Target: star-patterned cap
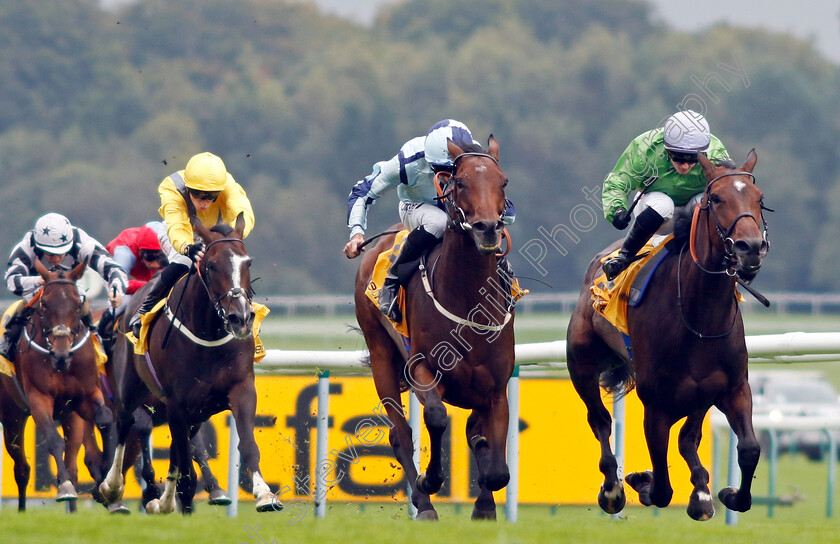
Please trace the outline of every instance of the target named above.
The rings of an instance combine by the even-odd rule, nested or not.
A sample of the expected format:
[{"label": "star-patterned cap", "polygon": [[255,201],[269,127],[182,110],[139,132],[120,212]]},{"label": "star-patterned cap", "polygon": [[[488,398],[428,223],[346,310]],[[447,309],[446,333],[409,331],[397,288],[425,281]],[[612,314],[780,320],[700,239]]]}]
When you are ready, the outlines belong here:
[{"label": "star-patterned cap", "polygon": [[36,247],[45,252],[50,254],[59,255],[67,253],[71,248],[73,244],[73,230],[70,221],[63,215],[56,213],[48,213],[39,218],[35,223],[34,236]]}]

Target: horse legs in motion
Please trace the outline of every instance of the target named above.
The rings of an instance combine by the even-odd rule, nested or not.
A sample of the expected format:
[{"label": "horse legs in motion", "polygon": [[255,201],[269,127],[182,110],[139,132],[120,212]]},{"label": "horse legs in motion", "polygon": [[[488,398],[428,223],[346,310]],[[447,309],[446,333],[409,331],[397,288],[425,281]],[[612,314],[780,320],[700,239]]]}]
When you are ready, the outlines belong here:
[{"label": "horse legs in motion", "polygon": [[28,416],[27,411],[16,404],[11,395],[4,387],[14,387],[10,378],[0,375],[0,415],[0,423],[2,423],[5,448],[14,462],[14,478],[18,488],[18,511],[23,513],[26,509],[26,492],[31,470],[30,466],[26,458],[24,447],[24,432]]}]

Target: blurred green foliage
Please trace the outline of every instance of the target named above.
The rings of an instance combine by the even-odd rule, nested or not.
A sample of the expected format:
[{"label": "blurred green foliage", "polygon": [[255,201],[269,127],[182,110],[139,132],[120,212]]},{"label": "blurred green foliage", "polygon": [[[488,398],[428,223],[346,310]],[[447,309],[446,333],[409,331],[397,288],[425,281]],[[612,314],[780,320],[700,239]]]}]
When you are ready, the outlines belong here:
[{"label": "blurred green foliage", "polygon": [[[772,250],[755,285],[772,290],[837,290],[840,217],[838,66],[821,58],[810,45],[781,34],[723,26],[695,34],[680,33],[653,19],[650,6],[641,0],[612,0],[595,3],[578,0],[408,0],[384,8],[371,28],[322,14],[311,5],[275,0],[140,0],[106,12],[93,0],[64,0],[60,2],[7,2],[0,4],[0,142],[0,200],[11,215],[0,235],[0,251],[8,251],[41,213],[58,210],[105,244],[122,229],[158,218],[157,184],[198,151],[211,151],[223,157],[232,175],[248,190],[258,223],[248,242],[260,294],[311,292],[350,293],[357,264],[340,254],[346,238],[346,197],[353,183],[368,174],[373,163],[393,156],[405,140],[423,133],[441,117],[465,121],[483,143],[492,132],[501,143],[502,164],[511,181],[508,191],[517,208],[512,259],[519,274],[545,282],[522,280],[532,290],[575,290],[590,256],[619,235],[603,219],[595,199],[588,199],[583,189],[595,190],[629,141],[683,106],[702,110],[739,165],[753,146],[759,151],[757,178],[775,212],[769,216]],[[396,197],[389,193],[370,212],[369,235],[397,222]]]}]

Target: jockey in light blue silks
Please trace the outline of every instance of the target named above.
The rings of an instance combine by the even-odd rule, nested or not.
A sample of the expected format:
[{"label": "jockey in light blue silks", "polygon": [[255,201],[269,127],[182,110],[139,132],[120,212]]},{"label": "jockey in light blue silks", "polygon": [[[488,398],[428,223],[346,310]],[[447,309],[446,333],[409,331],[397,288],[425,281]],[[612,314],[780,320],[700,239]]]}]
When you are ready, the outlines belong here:
[{"label": "jockey in light blue silks", "polygon": [[[399,200],[399,217],[405,228],[411,231],[405,240],[399,255],[391,267],[379,294],[380,310],[394,321],[401,321],[401,315],[396,303],[400,285],[396,270],[400,265],[417,259],[441,239],[447,225],[447,215],[439,203],[433,176],[439,171],[454,171],[454,163],[449,154],[447,140],[451,140],[461,148],[471,144],[476,144],[469,129],[461,122],[451,119],[447,119],[434,124],[426,135],[413,138],[404,144],[397,155],[386,161],[378,162],[374,165],[372,173],[355,184],[348,197],[348,226],[350,230],[350,239],[343,249],[348,258],[356,258],[360,253],[359,246],[364,242],[368,208],[385,192],[396,187]],[[509,225],[514,221],[515,213],[512,203],[508,200],[503,221]]]}]

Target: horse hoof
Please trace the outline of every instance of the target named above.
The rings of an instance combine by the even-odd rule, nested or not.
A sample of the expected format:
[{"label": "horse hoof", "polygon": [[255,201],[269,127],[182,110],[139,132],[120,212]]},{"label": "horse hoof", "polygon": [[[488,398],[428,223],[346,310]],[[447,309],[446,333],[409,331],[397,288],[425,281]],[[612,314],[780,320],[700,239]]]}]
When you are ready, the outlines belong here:
[{"label": "horse hoof", "polygon": [[121,514],[126,515],[130,514],[130,510],[122,501],[108,505],[109,514]]},{"label": "horse hoof", "polygon": [[483,520],[492,521],[496,521],[496,512],[495,508],[488,510],[481,510],[475,507],[471,515],[471,519],[477,521]]},{"label": "horse hoof", "polygon": [[257,498],[256,503],[256,511],[262,513],[266,512],[281,511],[284,507],[283,503],[278,500],[275,494],[271,493],[264,493]]},{"label": "horse hoof", "polygon": [[99,486],[99,491],[102,497],[107,504],[115,503],[121,500],[124,490],[123,486],[113,487],[105,480]]},{"label": "horse hoof", "polygon": [[603,484],[598,495],[598,504],[605,513],[612,514],[616,514],[620,512],[624,509],[626,502],[626,497],[624,491],[623,485],[620,484],[615,486],[611,491],[605,491]]},{"label": "horse hoof", "polygon": [[147,514],[157,514],[161,513],[160,508],[160,499],[153,499],[146,504],[145,509]]},{"label": "horse hoof", "polygon": [[72,483],[68,480],[59,485],[57,492],[56,501],[58,502],[75,501],[78,499],[78,495]]},{"label": "horse hoof", "polygon": [[433,509],[428,509],[430,510],[425,510],[416,514],[415,520],[422,521],[437,521],[439,520],[437,512]]},{"label": "horse hoof", "polygon": [[691,495],[687,509],[687,513],[694,521],[706,521],[712,518],[715,513],[714,502],[712,496],[707,492],[696,492]]},{"label": "horse hoof", "polygon": [[725,507],[731,510],[739,512],[747,512],[751,507],[751,499],[748,495],[746,501],[738,502],[738,490],[731,487],[726,487],[719,492],[718,497]]},{"label": "horse hoof", "polygon": [[626,483],[638,493],[640,503],[645,506],[651,506],[653,503],[650,494],[653,483],[653,475],[652,471],[648,471],[644,472],[637,472],[628,474],[625,479]]},{"label": "horse hoof", "polygon": [[210,492],[209,497],[209,504],[211,505],[226,506],[231,504],[231,500],[222,489],[217,489]]},{"label": "horse hoof", "polygon": [[441,478],[438,482],[433,482],[430,477],[429,478],[425,472],[417,477],[416,485],[419,491],[425,494],[430,495],[437,493],[441,488],[443,483]]}]

